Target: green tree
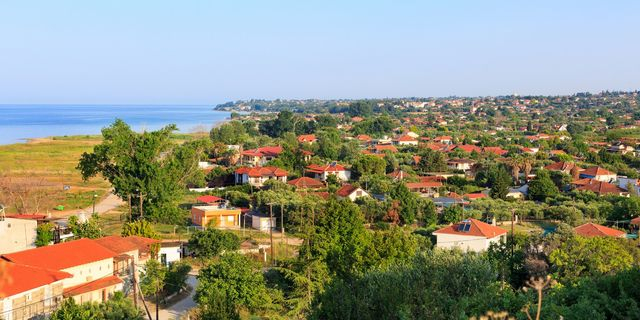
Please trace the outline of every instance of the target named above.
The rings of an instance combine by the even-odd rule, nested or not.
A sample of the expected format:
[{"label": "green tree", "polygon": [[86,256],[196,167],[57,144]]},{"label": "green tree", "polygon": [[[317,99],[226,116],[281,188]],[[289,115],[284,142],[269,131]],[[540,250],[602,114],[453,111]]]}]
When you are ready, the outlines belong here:
[{"label": "green tree", "polygon": [[94,215],[84,222],[80,222],[77,216],[72,216],[68,218],[68,226],[75,238],[87,238],[94,239],[102,237],[103,235],[100,225],[98,216]]},{"label": "green tree", "polygon": [[423,153],[421,154],[421,158],[418,164],[419,169],[424,172],[444,172],[448,169],[445,155],[441,152],[429,149],[425,149]]},{"label": "green tree", "polygon": [[98,319],[123,320],[142,320],[146,318],[140,309],[136,309],[131,300],[126,298],[121,292],[117,292],[108,300],[101,303],[89,303],[77,304],[74,299],[67,299],[51,314],[49,319],[54,320],[75,320]]},{"label": "green tree", "polygon": [[373,109],[372,105],[370,101],[357,101],[350,104],[347,111],[349,115],[353,117],[357,116],[364,117],[370,116],[372,113]]},{"label": "green tree", "polygon": [[220,142],[226,145],[232,145],[241,144],[247,140],[248,136],[245,128],[241,121],[234,120],[213,128],[210,132],[210,139],[214,142]]},{"label": "green tree", "polygon": [[363,176],[376,175],[385,175],[385,170],[386,164],[385,160],[373,155],[362,155],[354,159],[356,160],[352,163],[351,172],[351,179],[356,180]]},{"label": "green tree", "polygon": [[529,198],[539,201],[543,201],[549,197],[552,197],[560,193],[557,187],[546,170],[540,170],[536,173],[536,177],[529,183],[528,194]]},{"label": "green tree", "polygon": [[151,223],[145,220],[138,220],[134,221],[125,223],[122,227],[121,236],[125,237],[128,236],[138,236],[150,238],[154,239],[158,239],[160,238],[158,234],[153,227]]},{"label": "green tree", "polygon": [[[208,145],[208,140],[196,140],[187,142],[181,145],[176,145],[170,140],[172,132],[176,130],[176,125],[169,125],[157,131],[150,131],[142,133],[136,133],[124,122],[118,119],[110,126],[102,129],[103,141],[94,147],[91,153],[83,153],[77,167],[85,180],[100,174],[110,182],[114,189],[114,193],[124,199],[131,197],[131,203],[137,207],[142,196],[143,215],[158,220],[174,222],[184,220],[177,206],[177,201],[181,199],[182,191],[191,178],[202,173],[197,164],[199,159],[203,157]],[[140,212],[139,208],[133,212]]]},{"label": "green tree", "polygon": [[399,201],[400,207],[400,211],[399,213],[402,224],[413,224],[417,216],[418,210],[418,196],[414,193],[409,190],[403,182],[397,182],[389,194],[389,198]]},{"label": "green tree", "polygon": [[206,311],[212,308],[220,308],[219,302],[215,301],[224,296],[229,303],[237,308],[242,307],[252,311],[266,306],[271,303],[265,284],[265,280],[257,265],[250,259],[242,255],[234,253],[229,253],[220,257],[219,261],[215,262],[200,270],[198,277],[199,282],[196,291],[195,299],[200,307]]},{"label": "green tree", "polygon": [[164,287],[167,273],[167,269],[161,263],[154,259],[149,259],[145,264],[144,273],[140,281],[140,288],[142,293],[146,296],[152,296],[160,294],[160,293]]},{"label": "green tree", "polygon": [[341,141],[339,132],[334,128],[330,129],[326,129],[318,133],[318,140],[317,142],[318,146],[317,155],[324,158],[331,160],[337,160],[339,154]]},{"label": "green tree", "polygon": [[187,262],[183,261],[178,261],[171,264],[168,268],[166,273],[163,291],[166,295],[170,295],[176,292],[183,291],[181,290],[186,289],[186,282],[188,278],[188,275],[192,268]]},{"label": "green tree", "polygon": [[224,251],[233,251],[238,249],[240,244],[240,240],[237,235],[228,231],[224,231],[212,228],[207,228],[207,229],[193,233],[190,238],[188,243],[190,251],[194,253],[195,256],[202,258],[211,258],[219,255]]},{"label": "green tree", "polygon": [[36,237],[36,241],[35,243],[37,247],[45,246],[52,242],[54,238],[54,226],[52,223],[48,222],[37,226],[36,233],[37,231]]},{"label": "green tree", "polygon": [[464,218],[464,211],[461,205],[453,205],[448,207],[443,210],[442,219],[444,223],[456,223],[462,221]]}]

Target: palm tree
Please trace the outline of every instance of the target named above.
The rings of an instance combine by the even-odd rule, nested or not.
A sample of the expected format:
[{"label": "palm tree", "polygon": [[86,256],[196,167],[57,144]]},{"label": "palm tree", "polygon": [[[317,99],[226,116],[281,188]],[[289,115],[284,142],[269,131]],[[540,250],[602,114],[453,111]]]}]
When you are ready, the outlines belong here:
[{"label": "palm tree", "polygon": [[516,184],[520,183],[519,182],[519,177],[521,168],[523,163],[521,157],[519,156],[513,156],[513,157],[509,159],[507,163],[508,165],[511,169],[511,174]]}]

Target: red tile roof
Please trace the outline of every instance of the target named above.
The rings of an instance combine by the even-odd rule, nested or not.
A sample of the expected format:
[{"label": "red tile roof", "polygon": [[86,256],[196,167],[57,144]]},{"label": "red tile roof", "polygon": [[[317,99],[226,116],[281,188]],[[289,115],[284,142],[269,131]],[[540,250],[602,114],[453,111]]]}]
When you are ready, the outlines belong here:
[{"label": "red tile roof", "polygon": [[479,153],[483,150],[479,147],[474,145],[458,145],[454,148],[457,149],[459,149],[463,151],[469,153],[473,153],[471,152],[475,151],[478,153]]},{"label": "red tile roof", "polygon": [[369,136],[364,134],[359,134],[361,135],[356,136],[356,139],[362,142],[367,142],[372,140],[373,139]]},{"label": "red tile roof", "polygon": [[407,188],[411,189],[430,188],[437,188],[442,186],[443,185],[441,182],[433,181],[426,181],[424,182],[410,182],[406,183]]},{"label": "red tile roof", "polygon": [[273,166],[267,167],[243,167],[239,168],[234,172],[237,174],[246,174],[250,177],[280,177],[287,176],[288,172],[286,170],[278,168]]},{"label": "red tile roof", "polygon": [[90,239],[81,239],[22,251],[3,255],[1,256],[6,260],[16,263],[57,270],[61,270],[90,263],[115,257],[118,254],[102,246]]},{"label": "red tile roof", "polygon": [[603,168],[597,166],[595,167],[591,167],[586,169],[579,174],[584,175],[593,176],[606,175],[615,175],[615,173],[609,171]]},{"label": "red tile roof", "polygon": [[[507,231],[503,229],[483,222],[472,218],[463,221],[443,228],[432,233],[435,234],[449,234],[467,236],[472,236],[489,238],[493,238],[507,233]],[[460,226],[468,222],[471,225],[468,231],[461,231]]]},{"label": "red tile roof", "polygon": [[336,164],[319,165],[313,164],[307,166],[307,170],[311,172],[323,173],[324,172],[332,172],[345,171],[346,169],[345,167],[341,165],[336,163]]},{"label": "red tile roof", "polygon": [[317,140],[315,134],[308,134],[306,135],[301,135],[297,137],[297,141],[301,143],[310,142],[314,142]]},{"label": "red tile roof", "polygon": [[73,276],[66,272],[47,269],[43,268],[12,263],[4,260],[0,260],[0,269],[2,273],[2,277],[0,279],[0,299],[1,299],[59,281],[67,278],[71,278]]},{"label": "red tile roof", "polygon": [[574,181],[574,184],[578,185],[584,181],[582,180],[589,180],[585,183],[576,188],[576,190],[585,191],[591,191],[599,195],[610,194],[619,195],[627,192],[627,191],[613,184],[606,182],[599,181],[594,179],[582,179],[580,180]]},{"label": "red tile roof", "polygon": [[575,228],[574,229],[576,233],[581,236],[588,237],[604,236],[615,237],[625,237],[626,233],[622,231],[614,229],[600,225],[592,223],[587,223],[582,225]]},{"label": "red tile roof", "polygon": [[398,180],[402,180],[410,176],[405,172],[402,170],[396,170],[391,173],[387,174],[387,176],[393,179]]},{"label": "red tile roof", "polygon": [[503,149],[500,147],[484,147],[482,152],[486,152],[495,154],[499,156],[501,156],[507,153],[508,151]]},{"label": "red tile roof", "polygon": [[92,240],[100,245],[118,254],[121,254],[136,250],[139,250],[138,245],[129,239],[119,236],[115,236],[111,235],[113,236],[108,236]]},{"label": "red tile roof", "polygon": [[246,150],[242,152],[242,155],[255,156],[261,157],[264,156],[278,156],[281,152],[282,154],[283,148],[280,146],[271,146],[267,147],[263,147],[254,149]]},{"label": "red tile roof", "polygon": [[398,152],[398,150],[395,146],[391,145],[375,145],[374,148],[377,151],[375,152],[379,152],[390,151],[394,153]]},{"label": "red tile roof", "polygon": [[571,171],[574,167],[576,167],[578,171],[583,171],[584,169],[578,166],[573,162],[569,162],[561,161],[560,162],[556,162],[548,165],[544,167],[544,169],[552,171],[560,171],[567,172]]},{"label": "red tile roof", "polygon": [[470,193],[472,194],[467,194],[463,196],[470,200],[475,199],[488,198],[488,195],[487,195],[483,193]]},{"label": "red tile roof", "polygon": [[415,138],[409,135],[404,135],[395,139],[396,141],[401,142],[416,142],[419,141]]},{"label": "red tile roof", "polygon": [[298,188],[321,188],[325,187],[324,183],[318,180],[308,177],[301,177],[296,179],[288,181],[287,184],[295,186]]},{"label": "red tile roof", "polygon": [[216,196],[210,195],[203,195],[205,196],[200,196],[196,198],[197,201],[201,203],[214,203],[223,200],[222,198]]},{"label": "red tile roof", "polygon": [[347,197],[358,188],[350,184],[346,184],[344,185],[336,191],[336,195],[342,197]]},{"label": "red tile roof", "polygon": [[7,215],[4,217],[9,218],[19,219],[30,220],[43,220],[47,218],[47,216],[46,215],[38,214],[13,214],[11,215]]},{"label": "red tile roof", "polygon": [[632,219],[631,219],[630,223],[636,225],[640,225],[640,216]]},{"label": "red tile roof", "polygon": [[63,296],[66,297],[71,297],[105,288],[107,288],[123,282],[121,279],[114,275],[112,275],[100,279],[78,285],[70,288],[64,289]]}]

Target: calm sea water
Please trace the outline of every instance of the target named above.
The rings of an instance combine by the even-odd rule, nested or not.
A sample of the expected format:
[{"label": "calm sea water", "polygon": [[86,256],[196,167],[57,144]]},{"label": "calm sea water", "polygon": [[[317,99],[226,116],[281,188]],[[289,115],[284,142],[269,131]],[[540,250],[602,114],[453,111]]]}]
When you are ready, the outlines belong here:
[{"label": "calm sea water", "polygon": [[123,119],[135,130],[155,130],[172,123],[178,126],[179,132],[184,133],[211,129],[216,124],[229,118],[230,112],[213,111],[213,106],[175,105],[0,105],[0,144],[8,144],[25,141],[30,138],[71,135],[92,134],[99,134],[102,128],[111,124],[117,118]]}]

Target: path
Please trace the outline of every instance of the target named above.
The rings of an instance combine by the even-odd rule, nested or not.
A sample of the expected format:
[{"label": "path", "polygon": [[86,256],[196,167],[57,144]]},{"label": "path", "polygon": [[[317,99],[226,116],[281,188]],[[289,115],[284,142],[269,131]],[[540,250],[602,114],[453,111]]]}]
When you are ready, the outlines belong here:
[{"label": "path", "polygon": [[[110,192],[106,197],[96,204],[95,209],[95,213],[102,214],[115,209],[120,206],[126,204],[118,196]],[[51,214],[57,218],[62,218],[62,220],[66,220],[69,216],[76,215],[83,213],[90,215],[93,210],[93,205],[83,209],[71,210]]]},{"label": "path", "polygon": [[[196,274],[190,273],[187,279],[187,285],[193,288],[189,296],[188,296],[165,309],[161,309],[159,313],[159,319],[164,320],[169,320],[178,319],[188,311],[196,306],[194,299],[195,292],[198,282],[196,276]],[[152,313],[152,316],[155,317],[155,309]]]}]

